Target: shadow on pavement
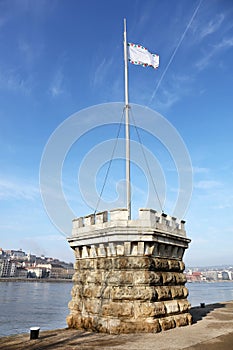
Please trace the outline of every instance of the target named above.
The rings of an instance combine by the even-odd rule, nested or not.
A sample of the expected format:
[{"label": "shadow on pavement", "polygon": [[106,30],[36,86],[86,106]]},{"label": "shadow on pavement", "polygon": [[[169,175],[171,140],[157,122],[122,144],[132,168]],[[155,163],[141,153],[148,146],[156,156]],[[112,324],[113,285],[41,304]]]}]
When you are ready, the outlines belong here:
[{"label": "shadow on pavement", "polygon": [[193,319],[193,323],[196,323],[201,320],[205,317],[211,312],[216,309],[220,308],[224,308],[226,305],[227,304],[220,303],[217,303],[213,304],[205,305],[205,307],[192,307],[190,310],[190,314],[192,315]]}]

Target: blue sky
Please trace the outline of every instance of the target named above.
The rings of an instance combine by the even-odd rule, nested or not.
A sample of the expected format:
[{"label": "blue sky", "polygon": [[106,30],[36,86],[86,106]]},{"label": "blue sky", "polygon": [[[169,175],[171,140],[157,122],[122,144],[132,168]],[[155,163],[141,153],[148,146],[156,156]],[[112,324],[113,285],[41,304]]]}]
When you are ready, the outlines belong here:
[{"label": "blue sky", "polygon": [[[84,1],[2,0],[0,4],[0,192],[1,207],[0,216],[0,245],[3,249],[20,248],[38,254],[57,257],[69,261],[73,261],[73,254],[64,237],[50,220],[42,203],[39,184],[40,162],[46,143],[56,128],[70,116],[89,107],[105,103],[124,101],[123,18],[127,17],[127,29],[128,41],[142,44],[151,51],[160,54],[160,66],[158,70],[129,65],[129,88],[130,102],[148,107],[158,112],[171,123],[183,138],[191,158],[193,169],[193,191],[191,201],[185,215],[187,235],[193,240],[185,256],[186,265],[205,265],[232,264],[233,228],[232,222],[233,202],[232,178],[233,174],[232,141],[233,119],[232,71],[233,53],[233,2],[227,0],[127,1]],[[111,138],[116,134],[112,125],[90,131],[74,144],[66,158],[62,175],[64,192],[76,216],[89,214],[91,210],[82,198],[78,185],[77,172],[85,156],[95,145]],[[174,198],[174,188],[177,182],[174,165],[161,143],[142,132],[143,141],[151,152],[155,154],[166,179],[166,194],[165,211],[169,211]],[[123,176],[123,160],[115,160],[105,194],[106,200],[111,200],[116,194],[112,189]],[[136,165],[133,169],[135,202],[141,207],[140,199],[144,200],[146,187],[143,173]],[[105,163],[97,174],[97,187],[99,191],[107,167]]]}]

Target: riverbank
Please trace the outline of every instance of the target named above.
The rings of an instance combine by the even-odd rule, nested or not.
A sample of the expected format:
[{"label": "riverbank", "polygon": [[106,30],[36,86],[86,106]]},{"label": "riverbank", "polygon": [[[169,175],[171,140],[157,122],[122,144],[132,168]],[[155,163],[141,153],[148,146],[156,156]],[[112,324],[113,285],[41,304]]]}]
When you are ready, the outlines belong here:
[{"label": "riverbank", "polygon": [[0,350],[39,350],[59,349],[100,350],[108,349],[121,350],[136,350],[141,349],[152,350],[156,349],[165,350],[223,350],[227,350],[232,349],[233,339],[233,301],[228,302],[211,304],[204,307],[195,307],[190,310],[193,317],[193,324],[189,326],[177,328],[164,332],[153,334],[130,334],[112,335],[79,331],[71,329],[60,329],[40,332],[39,339],[35,340],[29,340],[29,334],[24,334],[5,337],[1,337]]},{"label": "riverbank", "polygon": [[48,282],[50,283],[69,282],[73,282],[72,279],[68,279],[52,278],[23,278],[11,277],[7,278],[3,277],[1,279],[0,277],[0,282],[37,282],[44,283]]}]

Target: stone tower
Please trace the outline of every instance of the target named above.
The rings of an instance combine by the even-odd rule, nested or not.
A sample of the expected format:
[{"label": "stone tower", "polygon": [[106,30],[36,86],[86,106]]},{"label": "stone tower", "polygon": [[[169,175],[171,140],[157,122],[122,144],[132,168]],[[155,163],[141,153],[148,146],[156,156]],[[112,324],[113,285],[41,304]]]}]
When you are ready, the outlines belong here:
[{"label": "stone tower", "polygon": [[67,318],[68,327],[115,334],[120,333],[151,332],[157,332],[180,326],[184,326],[191,323],[191,316],[189,312],[188,291],[185,285],[186,279],[183,273],[184,269],[184,264],[182,260],[184,252],[190,241],[186,236],[184,221],[180,221],[163,213],[161,214],[151,209],[140,209],[138,220],[128,220],[128,209],[115,209],[108,212],[107,211],[73,220],[72,236],[67,240],[75,253],[76,260],[75,264],[74,285],[72,289],[72,299],[69,304],[70,314]]}]

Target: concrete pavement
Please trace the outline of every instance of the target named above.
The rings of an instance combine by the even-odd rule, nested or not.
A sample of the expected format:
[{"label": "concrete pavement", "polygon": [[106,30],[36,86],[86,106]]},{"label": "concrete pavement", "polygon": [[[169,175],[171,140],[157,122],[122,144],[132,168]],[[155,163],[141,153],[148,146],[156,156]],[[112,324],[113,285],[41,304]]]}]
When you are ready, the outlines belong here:
[{"label": "concrete pavement", "polygon": [[194,323],[190,326],[182,327],[155,334],[130,334],[112,335],[96,333],[92,333],[70,329],[65,329],[40,332],[39,340],[29,340],[29,334],[25,334],[0,338],[0,350],[11,350],[31,349],[38,350],[58,349],[99,350],[111,349],[116,350],[153,350],[157,349],[164,350],[177,350],[181,349],[202,350],[233,350],[233,301],[208,305],[204,308],[196,307],[191,309]]}]

